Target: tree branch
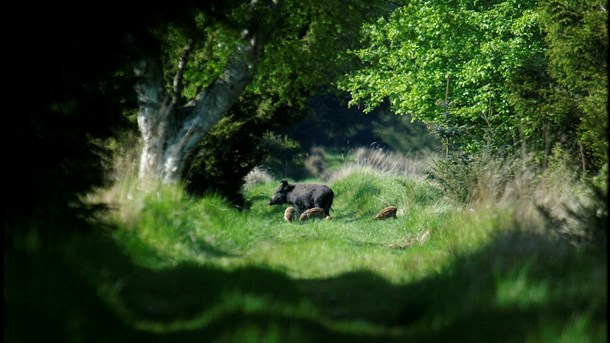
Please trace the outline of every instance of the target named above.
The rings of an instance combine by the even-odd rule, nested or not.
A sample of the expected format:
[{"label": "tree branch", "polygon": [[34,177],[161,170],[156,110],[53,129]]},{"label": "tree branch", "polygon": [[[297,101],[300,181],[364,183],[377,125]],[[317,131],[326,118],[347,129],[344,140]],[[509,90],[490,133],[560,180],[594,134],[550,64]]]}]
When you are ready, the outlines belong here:
[{"label": "tree branch", "polygon": [[150,47],[154,45],[144,37],[140,36],[136,37],[132,34],[129,34],[126,41],[128,48],[136,58],[132,62],[132,69],[136,78],[134,89],[136,93],[140,110],[138,117],[139,127],[143,135],[151,134],[159,123],[162,117],[161,113],[168,96],[165,90],[163,82],[163,74],[160,61],[156,58],[156,54],[150,52]]},{"label": "tree branch", "polygon": [[181,57],[178,64],[178,69],[174,78],[173,83],[173,89],[174,93],[172,98],[171,107],[175,106],[178,102],[182,95],[183,85],[183,76],[188,60],[193,48],[194,43],[194,39],[189,39],[188,43],[184,49]]},{"label": "tree branch", "polygon": [[[265,19],[258,16],[257,6],[265,6],[256,0],[251,0],[251,18],[247,27],[240,36],[241,41],[230,58],[226,68],[219,77],[208,89],[201,92],[198,96],[199,100],[195,107],[195,115],[202,116],[206,113],[208,118],[203,119],[205,129],[211,128],[220,118],[230,108],[253,78],[260,55],[264,43],[272,31],[272,26],[279,18],[278,12],[283,4],[282,0],[271,0],[271,9],[267,15],[271,19],[266,23],[260,23]],[[214,112],[217,116],[209,116]]]}]

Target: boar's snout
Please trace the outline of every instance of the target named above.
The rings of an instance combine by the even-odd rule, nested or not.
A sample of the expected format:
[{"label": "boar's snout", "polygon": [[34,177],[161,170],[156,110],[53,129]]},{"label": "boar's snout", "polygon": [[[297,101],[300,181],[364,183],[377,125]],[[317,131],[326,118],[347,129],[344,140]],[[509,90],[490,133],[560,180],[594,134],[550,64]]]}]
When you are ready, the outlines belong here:
[{"label": "boar's snout", "polygon": [[284,194],[280,192],[276,192],[270,199],[269,201],[269,205],[272,205],[281,204],[285,202],[285,196]]}]

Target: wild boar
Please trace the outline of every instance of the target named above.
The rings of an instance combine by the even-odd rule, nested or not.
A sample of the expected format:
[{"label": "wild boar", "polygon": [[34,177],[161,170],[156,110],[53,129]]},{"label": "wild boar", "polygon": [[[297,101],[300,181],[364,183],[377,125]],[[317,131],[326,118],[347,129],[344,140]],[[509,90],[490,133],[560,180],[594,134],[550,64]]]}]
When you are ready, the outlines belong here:
[{"label": "wild boar", "polygon": [[393,206],[389,206],[380,211],[374,218],[376,220],[380,220],[390,218],[396,218],[397,207]]},{"label": "wild boar", "polygon": [[311,219],[322,219],[327,218],[325,214],[324,209],[318,207],[314,207],[314,208],[309,209],[302,213],[299,218],[299,221],[305,221]]},{"label": "wild boar", "polygon": [[286,180],[282,180],[278,188],[269,201],[269,205],[285,204],[289,204],[296,208],[297,216],[299,216],[307,210],[316,207],[322,208],[324,210],[325,216],[329,216],[334,196],[332,189],[325,185],[319,184],[289,184]]},{"label": "wild boar", "polygon": [[287,207],[284,213],[284,218],[286,222],[292,222],[296,211],[297,210],[293,207]]}]

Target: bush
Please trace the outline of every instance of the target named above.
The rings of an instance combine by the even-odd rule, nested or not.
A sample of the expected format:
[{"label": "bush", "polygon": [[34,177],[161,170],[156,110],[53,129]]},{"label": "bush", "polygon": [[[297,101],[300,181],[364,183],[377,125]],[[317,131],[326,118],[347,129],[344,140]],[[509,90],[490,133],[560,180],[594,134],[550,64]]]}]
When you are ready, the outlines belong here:
[{"label": "bush", "polygon": [[304,162],[305,158],[305,153],[300,144],[287,136],[283,136],[275,134],[269,134],[265,136],[264,144],[269,154],[261,163],[261,167],[267,170],[278,178],[288,178],[299,179],[305,176]]},{"label": "bush", "polygon": [[284,158],[277,161],[289,161],[299,158],[294,153],[298,148],[298,144],[272,133],[276,130],[295,121],[299,115],[299,111],[287,106],[270,106],[266,101],[246,96],[243,100],[233,106],[229,114],[220,121],[197,146],[187,160],[186,167],[182,176],[187,194],[196,197],[200,197],[207,193],[217,193],[222,195],[233,204],[240,207],[245,205],[245,201],[241,192],[245,177],[252,170],[266,161],[267,167],[271,170],[277,166],[268,158],[272,152],[284,151]]}]

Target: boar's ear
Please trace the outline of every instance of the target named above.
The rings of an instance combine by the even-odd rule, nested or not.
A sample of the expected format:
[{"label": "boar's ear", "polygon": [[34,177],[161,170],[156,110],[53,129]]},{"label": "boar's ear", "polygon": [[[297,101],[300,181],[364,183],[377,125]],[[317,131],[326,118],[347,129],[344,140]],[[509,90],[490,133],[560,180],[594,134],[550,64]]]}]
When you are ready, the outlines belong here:
[{"label": "boar's ear", "polygon": [[288,189],[288,182],[286,180],[282,180],[279,187],[278,186],[278,191],[285,190],[287,187]]}]

